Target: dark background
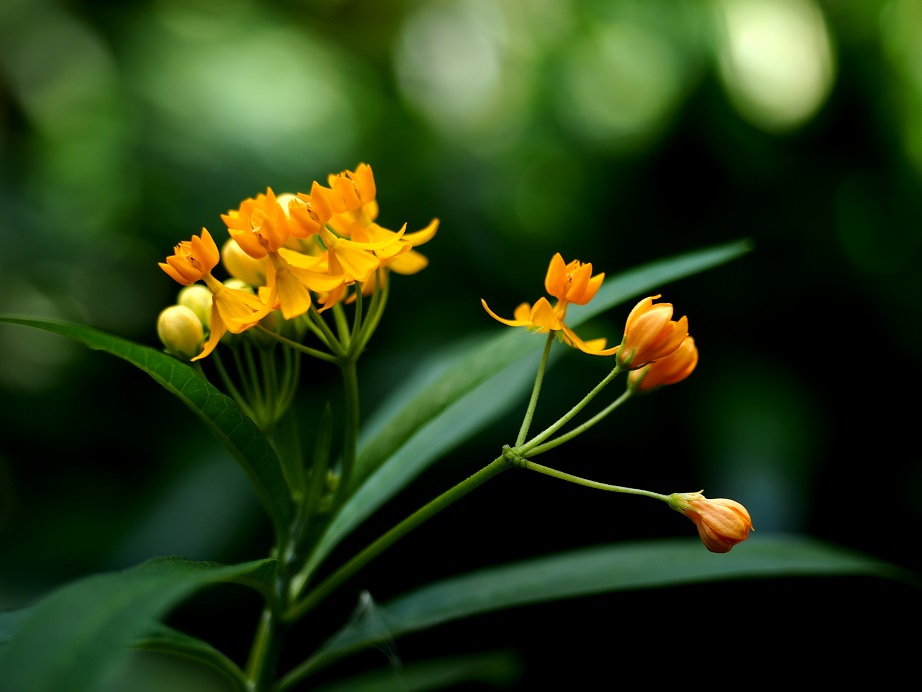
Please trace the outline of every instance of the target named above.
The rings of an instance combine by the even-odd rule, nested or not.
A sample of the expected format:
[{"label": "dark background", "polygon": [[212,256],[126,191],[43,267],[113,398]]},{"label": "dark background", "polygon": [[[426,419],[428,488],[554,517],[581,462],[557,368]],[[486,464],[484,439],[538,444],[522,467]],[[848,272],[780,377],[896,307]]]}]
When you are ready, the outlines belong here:
[{"label": "dark background", "polygon": [[[665,492],[698,490],[746,504],[759,534],[796,532],[848,546],[918,571],[922,481],[918,440],[922,138],[922,10],[913,0],[656,2],[248,1],[72,2],[5,0],[0,18],[0,311],[86,323],[156,347],[155,319],[179,289],[156,264],[204,225],[223,241],[222,213],[261,191],[308,191],[312,180],[366,162],[374,168],[383,225],[417,230],[438,216],[440,232],[423,250],[431,265],[415,277],[395,277],[388,313],[359,367],[364,409],[369,414],[419,354],[457,339],[504,329],[482,312],[480,297],[502,316],[540,295],[547,262],[555,251],[612,275],[644,262],[722,242],[751,238],[755,250],[735,262],[657,289],[689,320],[702,360],[687,382],[632,402],[591,433],[541,461],[596,480]],[[116,359],[26,328],[3,325],[0,335],[0,609],[24,605],[59,583],[167,553],[228,562],[260,558],[272,541],[244,477],[192,414],[142,373]],[[920,614],[916,592],[870,579],[792,579],[599,597],[486,616],[397,643],[404,665],[426,656],[509,648],[524,658],[523,685],[623,664],[649,653],[675,661],[723,643],[739,656],[806,648],[820,640],[850,647],[875,644],[862,661],[891,664],[897,642],[886,623]],[[401,542],[343,589],[322,613],[334,627],[351,611],[360,588],[380,601],[439,576],[582,545],[692,533],[690,523],[639,498],[614,497],[533,474],[505,473]],[[514,411],[436,465],[343,546],[352,550],[491,459],[517,432],[521,411]],[[606,374],[611,363],[571,353],[550,373],[538,413],[551,421]],[[256,615],[248,596],[216,590],[174,615],[178,624],[211,623],[202,633],[240,657],[251,629],[223,626],[226,596]],[[320,364],[303,373],[309,401],[337,394],[334,372]],[[593,322],[585,335],[619,339],[628,304]],[[353,669],[386,664],[376,651],[355,661]]]}]

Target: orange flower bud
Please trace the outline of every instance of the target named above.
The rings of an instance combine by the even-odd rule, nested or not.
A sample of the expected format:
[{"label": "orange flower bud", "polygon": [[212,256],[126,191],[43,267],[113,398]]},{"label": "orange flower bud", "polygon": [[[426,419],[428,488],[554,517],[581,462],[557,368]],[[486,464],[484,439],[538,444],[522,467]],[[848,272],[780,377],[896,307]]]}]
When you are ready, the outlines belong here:
[{"label": "orange flower bud", "polygon": [[678,321],[672,321],[673,307],[670,303],[653,304],[653,300],[661,296],[657,295],[642,300],[633,308],[627,319],[623,339],[617,355],[617,360],[622,367],[633,370],[669,355],[676,351],[688,335],[688,321],[684,316]]},{"label": "orange flower bud", "polygon": [[703,496],[701,492],[692,493],[675,493],[669,496],[668,504],[675,510],[683,513],[696,524],[701,540],[709,551],[717,553],[726,553],[735,545],[747,539],[749,533],[753,528],[750,516],[744,506],[733,500],[723,498],[709,499]]},{"label": "orange flower bud", "polygon": [[628,373],[628,387],[636,393],[648,392],[663,386],[677,383],[688,377],[696,367],[698,360],[698,352],[693,338],[689,336],[682,343],[677,350],[668,356],[649,364],[638,370],[633,370]]}]

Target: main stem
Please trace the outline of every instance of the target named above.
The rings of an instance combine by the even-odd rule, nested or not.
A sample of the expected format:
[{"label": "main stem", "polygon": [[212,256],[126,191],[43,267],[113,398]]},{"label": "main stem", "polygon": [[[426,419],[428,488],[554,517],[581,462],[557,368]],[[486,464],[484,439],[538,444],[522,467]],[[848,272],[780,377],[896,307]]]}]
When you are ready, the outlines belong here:
[{"label": "main stem", "polygon": [[402,537],[430,518],[502,471],[512,467],[514,463],[503,456],[499,456],[488,465],[428,503],[406,518],[370,544],[323,581],[300,601],[292,606],[283,616],[285,621],[290,622],[297,620],[363,567]]}]

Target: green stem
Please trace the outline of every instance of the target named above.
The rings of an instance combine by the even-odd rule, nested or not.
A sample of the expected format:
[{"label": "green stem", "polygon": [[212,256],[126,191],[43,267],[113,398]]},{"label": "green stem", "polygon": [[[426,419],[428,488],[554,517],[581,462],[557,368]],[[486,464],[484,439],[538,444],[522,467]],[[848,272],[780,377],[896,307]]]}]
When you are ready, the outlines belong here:
[{"label": "green stem", "polygon": [[246,675],[248,682],[248,689],[252,692],[261,692],[268,691],[273,686],[276,673],[280,634],[277,617],[267,604],[262,611],[248,659],[246,669]]},{"label": "green stem", "polygon": [[337,302],[332,309],[334,320],[337,330],[340,342],[347,352],[351,338],[351,331],[347,321],[343,307],[341,302]]},{"label": "green stem", "polygon": [[620,365],[616,364],[615,368],[580,401],[563,416],[550,426],[535,437],[523,445],[516,447],[518,452],[522,454],[532,449],[544,441],[558,430],[575,416],[621,372]]},{"label": "green stem", "polygon": [[406,518],[370,544],[323,581],[298,602],[292,605],[283,616],[284,621],[291,622],[301,617],[354,574],[398,540],[433,516],[499,473],[513,466],[513,462],[501,455],[488,465],[428,503]]},{"label": "green stem", "polygon": [[225,388],[230,395],[237,403],[250,419],[254,419],[254,412],[245,398],[237,388],[225,367],[222,359],[217,350],[211,355]]},{"label": "green stem", "polygon": [[323,340],[335,356],[342,358],[345,354],[345,349],[327,324],[323,316],[318,312],[316,308],[312,305],[309,310],[308,314],[311,321],[319,331]]},{"label": "green stem", "polygon": [[515,445],[517,449],[524,443],[533,418],[542,384],[548,358],[552,344],[556,337],[555,331],[549,331],[545,346],[538,369],[531,397]]},{"label": "green stem", "polygon": [[345,397],[345,418],[341,476],[339,490],[339,496],[344,499],[351,494],[351,483],[356,461],[360,414],[357,372],[355,360],[350,359],[341,364]]},{"label": "green stem", "polygon": [[669,503],[670,496],[644,490],[596,482],[563,472],[523,459],[517,459],[516,464],[526,469],[539,472],[549,476],[592,488],[614,492],[644,496],[660,500]]},{"label": "green stem", "polygon": [[370,305],[358,336],[352,343],[351,357],[356,358],[361,354],[377,327],[384,312],[389,294],[390,283],[386,278],[387,269],[379,268],[378,285],[373,294]]},{"label": "green stem", "polygon": [[581,434],[599,422],[619,406],[629,399],[633,392],[631,389],[627,389],[622,395],[603,410],[590,419],[574,429],[546,443],[531,447],[525,451],[519,450],[522,455],[529,458],[550,450],[572,439]]}]

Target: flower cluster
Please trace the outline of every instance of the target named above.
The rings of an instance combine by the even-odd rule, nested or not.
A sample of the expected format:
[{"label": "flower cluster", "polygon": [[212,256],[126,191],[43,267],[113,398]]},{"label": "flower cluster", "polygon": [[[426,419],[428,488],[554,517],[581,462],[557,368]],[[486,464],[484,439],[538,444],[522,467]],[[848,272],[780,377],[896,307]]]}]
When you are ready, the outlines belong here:
[{"label": "flower cluster", "polygon": [[[708,500],[700,493],[676,493],[667,495],[588,480],[534,463],[531,458],[567,442],[602,420],[633,394],[649,392],[666,385],[676,384],[689,376],[697,366],[698,352],[694,339],[689,335],[687,317],[673,320],[673,306],[668,303],[653,303],[660,295],[646,297],[637,303],[628,315],[621,342],[617,347],[606,348],[606,338],[583,341],[564,322],[569,303],[584,305],[594,298],[602,285],[604,274],[592,275],[592,265],[575,260],[567,264],[559,254],[554,254],[545,277],[545,291],[557,301],[553,306],[546,297],[539,298],[534,305],[522,303],[515,309],[513,320],[499,317],[481,300],[484,309],[496,320],[509,326],[526,328],[533,332],[554,334],[567,345],[589,354],[615,357],[615,366],[609,375],[563,417],[530,440],[526,440],[548,352],[539,367],[539,376],[515,447],[506,446],[504,453],[511,462],[518,466],[582,485],[615,492],[644,495],[665,501],[670,507],[686,514],[697,526],[701,540],[711,552],[726,553],[736,544],[747,539],[752,526],[748,512],[739,502],[727,499]],[[551,438],[622,371],[627,371],[627,391],[590,420],[571,431]]]},{"label": "flower cluster", "polygon": [[660,295],[643,298],[632,310],[627,319],[623,337],[619,346],[606,349],[606,338],[582,341],[565,322],[567,306],[571,303],[585,305],[596,295],[604,279],[604,272],[592,276],[592,264],[574,260],[566,264],[558,252],[552,258],[545,277],[545,291],[557,301],[553,306],[546,297],[539,298],[534,305],[522,303],[514,310],[513,319],[501,318],[490,309],[485,300],[481,300],[483,307],[494,319],[509,326],[524,327],[537,333],[557,332],[564,343],[586,353],[602,356],[615,356],[619,367],[630,371],[628,382],[631,389],[637,392],[651,391],[664,385],[677,383],[689,376],[697,364],[698,352],[693,338],[689,336],[687,316],[673,321],[673,305],[666,303],[653,303]]},{"label": "flower cluster", "polygon": [[[202,282],[210,295],[210,307],[201,323],[209,336],[193,361],[209,356],[226,333],[238,334],[255,326],[276,310],[287,322],[307,313],[313,306],[319,313],[356,298],[356,292],[367,295],[384,286],[389,271],[410,275],[426,267],[427,259],[414,249],[432,238],[439,226],[436,218],[423,230],[407,234],[405,225],[396,232],[377,223],[376,187],[371,167],[361,162],[355,169],[329,175],[326,186],[314,181],[308,193],[276,195],[270,188],[221,216],[230,237],[220,251],[207,228],[190,240],[181,242],[159,267],[184,287]],[[190,341],[197,333],[185,313],[172,306],[157,326],[166,348],[186,358]],[[222,282],[212,274],[221,261],[230,278]],[[202,303],[201,296],[188,298]]]}]

